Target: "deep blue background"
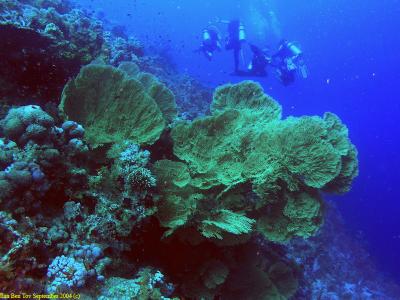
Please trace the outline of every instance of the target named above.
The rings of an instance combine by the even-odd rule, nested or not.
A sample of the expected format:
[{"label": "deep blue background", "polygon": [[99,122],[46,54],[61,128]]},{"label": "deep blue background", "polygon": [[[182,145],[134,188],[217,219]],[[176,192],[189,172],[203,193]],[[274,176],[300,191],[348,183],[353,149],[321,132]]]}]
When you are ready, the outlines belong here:
[{"label": "deep blue background", "polygon": [[[282,36],[300,43],[305,53],[311,77],[286,88],[281,86],[273,75],[261,81],[266,91],[278,100],[284,107],[285,115],[321,115],[326,111],[331,111],[339,115],[349,128],[352,141],[359,149],[360,173],[350,193],[336,198],[349,228],[355,234],[361,231],[374,260],[379,264],[381,270],[394,276],[400,281],[400,177],[399,130],[400,98],[398,89],[400,85],[400,2],[396,0],[324,0],[277,0],[273,1],[249,0],[221,0],[217,1],[205,0],[113,0],[81,0],[80,2],[95,11],[103,10],[111,21],[124,25],[148,45],[169,54],[182,72],[186,72],[213,87],[221,83],[234,82],[244,79],[229,76],[232,68],[231,53],[220,52],[211,63],[192,51],[199,45],[202,28],[216,17],[227,19],[235,17],[242,18],[251,41],[263,46],[276,47],[278,37],[267,31],[264,35],[254,34],[261,28],[250,8],[257,7],[259,16],[265,16],[269,10],[273,10],[279,21]],[[220,26],[222,33],[226,28]]]}]

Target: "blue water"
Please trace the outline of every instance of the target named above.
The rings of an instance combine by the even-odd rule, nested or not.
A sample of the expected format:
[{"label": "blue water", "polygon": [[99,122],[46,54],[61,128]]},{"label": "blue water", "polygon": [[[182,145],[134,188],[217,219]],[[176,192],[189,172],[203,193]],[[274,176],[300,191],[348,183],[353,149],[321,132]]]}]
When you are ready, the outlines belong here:
[{"label": "blue water", "polygon": [[[147,45],[167,53],[182,72],[186,72],[212,87],[222,83],[239,81],[243,79],[230,76],[233,67],[231,53],[224,52],[218,53],[213,61],[209,62],[193,51],[199,44],[202,29],[216,17],[224,19],[240,17],[245,24],[249,40],[261,46],[276,48],[279,36],[298,42],[304,51],[310,74],[308,80],[299,80],[291,87],[284,87],[271,75],[261,81],[266,91],[282,104],[286,115],[321,114],[326,111],[333,111],[348,125],[351,139],[359,150],[360,174],[351,191],[346,195],[335,198],[343,214],[348,227],[354,234],[361,232],[370,252],[382,271],[400,279],[400,194],[399,190],[400,178],[399,132],[400,98],[398,89],[400,85],[400,0],[338,0],[332,1],[312,0],[308,1],[290,0],[263,1],[193,0],[113,0],[81,0],[81,4],[95,11],[102,11],[113,22],[125,25],[129,33],[134,34]],[[274,12],[280,34],[271,31],[257,32],[262,26],[262,18],[269,10]],[[252,5],[257,10],[258,16],[251,10]],[[247,52],[244,59],[250,59]],[[223,32],[225,26],[219,26]]]}]

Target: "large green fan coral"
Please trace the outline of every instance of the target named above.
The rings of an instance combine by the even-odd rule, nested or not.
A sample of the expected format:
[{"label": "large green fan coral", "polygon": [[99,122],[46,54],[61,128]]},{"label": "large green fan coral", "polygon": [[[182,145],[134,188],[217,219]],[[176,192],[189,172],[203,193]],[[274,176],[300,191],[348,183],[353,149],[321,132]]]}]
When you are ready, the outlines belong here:
[{"label": "large green fan coral", "polygon": [[[284,180],[291,190],[297,190],[300,183],[315,188],[322,188],[340,175],[350,177],[349,184],[354,176],[357,162],[353,154],[352,172],[345,170],[350,168],[346,158],[351,156],[353,147],[347,136],[347,131],[338,118],[332,114],[326,114],[324,118],[314,117],[288,118],[281,121],[279,106],[271,98],[259,96],[259,89],[258,85],[252,85],[255,90],[255,95],[246,90],[244,99],[235,99],[235,95],[242,97],[242,84],[247,89],[251,85],[247,82],[233,86],[218,88],[212,107],[218,107],[211,116],[196,120],[191,123],[180,124],[172,130],[172,136],[174,143],[174,154],[187,163],[196,186],[207,189],[213,186],[223,185],[229,187],[243,182],[250,181],[258,185],[269,182],[272,187],[278,179]],[[253,121],[250,116],[259,115]],[[221,103],[227,104],[225,110]],[[227,91],[225,100],[223,92]],[[235,88],[240,91],[234,93]],[[238,103],[237,107],[232,103]]]},{"label": "large green fan coral", "polygon": [[221,209],[213,214],[209,219],[203,220],[200,228],[202,235],[208,238],[215,237],[213,238],[223,239],[223,233],[230,233],[236,235],[244,234],[248,233],[252,231],[252,226],[255,220],[249,218],[241,214],[232,212],[231,210]]},{"label": "large green fan coral", "polygon": [[246,128],[247,121],[238,110],[229,110],[217,115],[196,120],[192,123],[188,123],[179,125],[172,130],[172,136],[174,143],[174,154],[184,161],[188,163],[190,171],[194,179],[193,185],[203,189],[208,189],[214,186],[222,185],[229,186],[245,181],[245,175],[242,173],[243,169],[243,163],[246,159],[246,149],[245,140],[248,139],[248,128]]},{"label": "large green fan coral", "polygon": [[[292,189],[297,190],[296,182],[300,182],[314,188],[321,188],[327,183],[331,181],[339,174],[341,167],[340,163],[341,159],[341,154],[328,140],[330,132],[326,130],[324,120],[318,117],[309,117],[295,118],[292,117],[278,122],[271,122],[257,131],[252,142],[252,147],[254,150],[250,152],[248,158],[250,162],[256,162],[249,171],[252,176],[258,182],[263,181],[267,181],[275,177],[285,180]],[[273,168],[266,174],[262,172],[266,165]],[[268,174],[271,170],[273,174]]]},{"label": "large green fan coral", "polygon": [[305,238],[312,236],[319,228],[322,223],[322,200],[316,191],[305,192],[293,193],[285,193],[278,202],[261,211],[260,216],[257,222],[257,230],[270,240],[276,242],[283,242],[288,240],[294,236],[299,236]]},{"label": "large green fan coral", "polygon": [[168,93],[168,99],[161,100],[163,94],[157,93],[157,102],[154,98],[156,93],[149,94],[146,87],[140,81],[129,76],[123,71],[111,66],[99,65],[89,65],[82,68],[78,76],[67,84],[63,91],[60,107],[64,114],[70,119],[78,122],[86,128],[85,139],[95,147],[103,144],[123,142],[127,140],[142,145],[151,145],[159,138],[172,115],[165,116],[160,105],[171,102],[173,107],[175,99]]},{"label": "large green fan coral", "polygon": [[152,170],[155,174],[157,178],[157,184],[162,198],[158,206],[157,216],[162,226],[169,228],[169,230],[165,235],[169,235],[178,228],[186,223],[196,208],[197,204],[203,197],[203,195],[196,193],[190,183],[191,179],[187,167],[184,163],[167,160],[161,160],[156,162]]},{"label": "large green fan coral", "polygon": [[[255,220],[247,217],[241,213],[228,210],[231,206],[235,209],[240,208],[236,205],[231,205],[220,203],[216,199],[217,195],[211,191],[205,192],[192,185],[193,182],[191,178],[186,164],[167,160],[160,160],[155,163],[153,170],[158,180],[158,186],[161,197],[158,207],[157,216],[162,226],[169,228],[165,235],[168,236],[176,230],[189,222],[206,238],[223,239],[225,235],[229,234],[234,235],[239,235],[251,232]],[[228,198],[235,196],[229,193]]]},{"label": "large green fan coral", "polygon": [[160,108],[162,112],[164,117],[168,123],[172,122],[177,115],[177,107],[175,101],[175,97],[171,90],[165,85],[161,82],[154,75],[145,72],[141,72],[137,75],[137,79],[142,83],[145,88],[147,93],[156,101]]},{"label": "large green fan coral", "polygon": [[195,120],[193,123],[182,124],[176,127],[172,132],[174,143],[174,153],[181,159],[188,163],[191,173],[195,175],[193,184],[199,188],[206,189],[219,185],[232,186],[247,180],[244,167],[251,145],[254,136],[257,132],[257,127],[263,127],[271,121],[281,119],[281,107],[276,101],[264,94],[260,85],[250,81],[246,81],[239,85],[228,85],[217,88],[211,108],[212,116]]},{"label": "large green fan coral", "polygon": [[324,191],[334,193],[344,193],[349,191],[353,180],[358,174],[358,168],[357,151],[356,147],[348,142],[348,131],[347,127],[343,124],[337,116],[331,113],[325,113],[324,118],[327,128],[327,130],[332,133],[329,135],[330,141],[341,154],[341,168],[337,177],[333,180],[323,187]]},{"label": "large green fan coral", "polygon": [[213,299],[217,297],[224,299],[290,299],[296,291],[298,284],[296,271],[293,265],[275,256],[272,243],[268,244],[269,254],[260,254],[258,247],[253,247],[261,236],[253,234],[257,232],[273,243],[284,243],[295,236],[307,238],[315,234],[323,222],[323,204],[320,191],[343,192],[349,189],[356,174],[358,165],[355,147],[349,141],[347,129],[335,114],[327,113],[322,117],[297,117],[281,118],[281,108],[276,101],[265,95],[258,84],[248,81],[235,85],[228,85],[217,88],[211,108],[211,115],[177,125],[169,132],[173,143],[173,154],[167,159],[156,161],[151,170],[157,178],[157,211],[155,215],[161,226],[165,228],[163,243],[170,245],[180,244],[193,249],[193,253],[183,265],[190,272],[177,275],[178,281],[182,281],[181,290],[185,296],[196,299]]},{"label": "large green fan coral", "polygon": [[239,85],[227,84],[219,87],[215,90],[212,103],[210,109],[211,113],[213,114],[224,111],[228,109],[232,109],[239,110],[250,113],[249,117],[259,120],[261,119],[268,120],[276,120],[281,118],[282,109],[280,105],[272,98],[264,93],[263,89],[258,83],[251,81],[244,81]]},{"label": "large green fan coral", "polygon": [[[247,81],[239,84],[222,86],[216,90],[211,108],[212,115],[177,125],[171,132],[174,154],[182,161],[178,163],[181,169],[176,176],[170,171],[173,161],[156,163],[156,175],[163,179],[164,174],[168,174],[166,182],[181,181],[182,176],[187,179],[184,186],[173,185],[174,189],[161,187],[162,205],[159,214],[161,223],[173,231],[178,227],[189,225],[197,229],[204,237],[221,239],[232,234],[238,235],[247,234],[253,230],[253,221],[258,220],[256,228],[272,241],[284,242],[294,236],[308,237],[315,233],[323,221],[319,190],[334,192],[343,192],[349,189],[353,179],[357,174],[357,159],[355,147],[350,142],[347,129],[335,114],[327,113],[322,117],[291,117],[281,120],[281,109],[278,103],[264,94],[260,85]],[[180,211],[179,216],[165,218],[165,211]],[[195,199],[189,195],[198,195]]]},{"label": "large green fan coral", "polygon": [[141,72],[139,67],[135,63],[131,62],[122,62],[118,67],[118,69],[125,71],[129,76],[141,82],[149,95],[156,101],[160,108],[163,114],[165,119],[170,123],[176,118],[177,114],[177,106],[175,101],[175,97],[171,90],[155,76],[149,73],[145,72]]}]

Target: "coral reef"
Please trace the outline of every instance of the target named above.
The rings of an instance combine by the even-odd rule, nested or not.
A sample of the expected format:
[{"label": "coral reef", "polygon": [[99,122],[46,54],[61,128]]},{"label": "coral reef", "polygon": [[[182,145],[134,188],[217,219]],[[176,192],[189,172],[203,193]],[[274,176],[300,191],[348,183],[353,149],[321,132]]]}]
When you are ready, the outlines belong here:
[{"label": "coral reef", "polygon": [[[46,193],[58,193],[62,189],[65,182],[69,182],[71,189],[63,192],[71,195],[77,194],[79,184],[84,189],[86,178],[86,170],[79,161],[88,151],[87,145],[81,140],[84,132],[82,127],[75,123],[65,123],[57,127],[53,118],[37,106],[31,105],[12,109],[0,123],[3,136],[0,143],[3,152],[0,164],[3,169],[0,173],[0,183],[2,187],[0,203],[5,207],[20,209],[26,213],[31,209],[39,209],[41,205],[40,198],[46,198]],[[20,201],[11,201],[16,198]]]},{"label": "coral reef", "polygon": [[293,299],[360,299],[385,299],[392,300],[397,299],[400,294],[400,289],[394,282],[380,274],[371,257],[366,250],[366,246],[362,236],[355,237],[352,233],[347,232],[346,225],[340,217],[340,213],[333,202],[329,201],[327,205],[325,221],[320,231],[314,236],[308,239],[293,239],[287,246],[287,256],[296,262],[301,270],[300,285]]},{"label": "coral reef", "polygon": [[[0,48],[0,70],[4,70],[1,74],[0,100],[22,104],[32,104],[33,99],[38,104],[43,104],[48,101],[57,101],[62,88],[70,77],[75,76],[81,67],[96,59],[101,59],[108,63],[116,65],[123,61],[133,60],[144,54],[143,46],[135,37],[119,36],[113,31],[106,30],[103,22],[95,18],[88,12],[77,7],[70,1],[47,0],[43,1],[27,1],[12,0],[0,2],[0,37],[2,41]],[[5,72],[11,68],[14,72]]]},{"label": "coral reef", "polygon": [[13,0],[0,2],[0,35],[2,42],[0,49],[0,56],[1,60],[0,69],[5,70],[13,68],[13,72],[2,72],[1,79],[4,83],[0,92],[0,98],[24,98],[32,96],[39,100],[55,100],[69,76],[77,72],[82,65],[88,63],[101,53],[103,42],[103,31],[101,23],[92,19],[83,11],[72,7],[68,1],[29,1],[32,3],[24,3],[20,1]]},{"label": "coral reef", "polygon": [[[9,270],[7,274],[10,280],[16,280],[15,288],[22,290],[31,286],[29,282],[36,271],[44,268],[47,259],[40,254],[45,246],[42,242],[45,238],[53,219],[52,215],[64,201],[70,197],[79,197],[87,184],[87,171],[80,161],[88,151],[88,147],[81,139],[83,135],[83,128],[75,123],[69,123],[60,124],[58,128],[53,118],[37,106],[30,105],[12,109],[0,123],[1,131],[0,146],[2,150],[0,178],[1,191],[0,196],[0,209],[8,214],[10,221],[2,220],[2,224],[8,224],[7,229],[15,239],[8,247],[7,253],[13,253],[3,257],[2,268],[8,266]],[[62,234],[55,239],[62,238]],[[52,251],[47,251],[50,256]],[[34,273],[28,275],[29,271]]]},{"label": "coral reef", "polygon": [[[39,107],[30,105],[12,109],[0,123],[1,142],[0,181],[1,188],[0,207],[0,234],[2,240],[0,274],[2,291],[46,291],[51,293],[91,287],[97,281],[100,285],[104,280],[103,270],[113,261],[113,268],[118,268],[118,260],[105,256],[101,247],[105,248],[113,256],[120,256],[122,251],[128,249],[134,241],[129,241],[128,236],[134,227],[152,213],[149,200],[143,202],[147,195],[146,191],[155,185],[155,179],[146,167],[149,159],[149,152],[140,150],[137,145],[121,145],[110,150],[110,157],[117,152],[117,159],[110,158],[110,171],[108,172],[104,163],[101,175],[108,179],[110,184],[104,184],[101,189],[94,189],[102,179],[100,174],[89,176],[89,171],[95,171],[96,162],[91,163],[88,146],[82,140],[85,131],[81,125],[72,121],[66,121],[59,124]],[[47,280],[42,276],[47,273]]]},{"label": "coral reef", "polygon": [[10,289],[16,289],[20,288],[28,290],[28,288],[36,288],[41,286],[30,279],[26,276],[31,270],[39,267],[36,258],[29,255],[29,249],[35,246],[31,245],[39,242],[36,240],[27,233],[23,233],[18,230],[18,222],[8,213],[1,211],[0,214],[0,234],[2,243],[0,249],[1,258],[0,263],[0,291],[6,291]]},{"label": "coral reef", "polygon": [[86,284],[88,280],[94,279],[101,282],[105,279],[101,273],[109,262],[107,258],[102,258],[103,254],[101,248],[93,243],[89,245],[84,245],[76,248],[68,257],[63,255],[55,257],[48,268],[47,275],[49,282],[45,289],[49,293],[66,292],[72,289],[82,287]]},{"label": "coral reef", "polygon": [[109,62],[112,66],[117,66],[121,63],[127,61],[136,61],[140,57],[144,56],[144,47],[142,43],[134,37],[130,37],[120,36],[116,35],[114,29],[110,32],[105,32],[104,37],[105,43],[103,47],[102,55],[100,57]]},{"label": "coral reef", "polygon": [[24,145],[29,141],[37,142],[44,139],[49,136],[50,130],[49,130],[54,124],[54,120],[38,106],[30,105],[32,106],[25,106],[13,109],[10,109],[5,119],[2,127],[5,137],[11,140],[16,140],[19,145]]},{"label": "coral reef", "polygon": [[169,89],[174,93],[178,107],[183,119],[189,119],[191,120],[199,116],[204,116],[209,110],[209,106],[212,100],[212,89],[203,85],[200,82],[189,76],[178,72],[173,64],[164,57],[155,55],[150,56],[145,56],[134,62],[139,66],[139,67],[142,72],[150,73],[156,76],[161,81],[166,84]]},{"label": "coral reef", "polygon": [[[358,173],[357,149],[348,138],[348,129],[335,114],[326,113],[322,116],[288,117],[282,120],[282,107],[255,82],[247,81],[219,86],[214,93],[188,76],[180,74],[163,56],[145,56],[144,46],[121,27],[108,28],[93,16],[64,0],[13,0],[0,3],[0,35],[5,43],[0,48],[0,69],[12,68],[15,73],[1,75],[0,168],[0,292],[78,293],[87,299],[346,299],[357,293],[365,299],[390,299],[391,292],[382,292],[370,281],[356,281],[361,275],[350,268],[366,263],[365,253],[350,243],[335,219],[322,197],[323,193],[341,194],[347,192]],[[343,274],[344,281],[329,275],[332,271]],[[47,102],[60,98],[59,108]],[[15,45],[26,50],[13,53]]]},{"label": "coral reef", "polygon": [[101,294],[98,299],[102,300],[121,299],[161,299],[168,300],[170,295],[174,292],[174,286],[170,283],[165,282],[164,275],[158,270],[153,270],[150,268],[144,268],[138,272],[136,279],[125,279],[117,277],[114,277],[107,279]]},{"label": "coral reef", "polygon": [[[2,188],[1,209],[24,221],[16,229],[11,219],[6,231],[23,237],[27,222],[34,234],[24,234],[35,241],[43,240],[52,250],[38,258],[36,253],[41,246],[38,242],[21,246],[26,256],[33,259],[14,275],[14,279],[30,270],[47,269],[45,279],[34,273],[21,282],[21,286],[28,286],[27,279],[37,282],[48,292],[79,290],[92,296],[101,293],[101,287],[112,280],[117,281],[150,266],[160,268],[175,285],[174,291],[146,278],[147,286],[143,287],[133,278],[125,292],[118,287],[118,292],[139,295],[174,295],[195,298],[236,297],[288,299],[295,294],[298,284],[298,270],[294,263],[281,254],[286,249],[270,242],[285,242],[296,236],[307,238],[315,234],[323,220],[322,200],[318,191],[324,189],[339,193],[347,191],[357,171],[356,148],[348,141],[347,130],[337,117],[328,113],[323,117],[281,118],[281,106],[265,94],[259,85],[250,81],[219,87],[215,92],[210,115],[191,121],[176,121],[176,105],[171,91],[151,74],[141,72],[136,64],[124,63],[118,68],[94,64],[83,67],[79,75],[65,86],[60,107],[64,116],[70,119],[58,121],[37,106],[27,106],[11,109],[0,123],[0,131],[3,135],[0,180]],[[14,257],[4,261],[5,268],[17,264]],[[147,269],[148,278],[163,277]],[[11,239],[5,255],[15,248]],[[161,249],[163,256],[153,252]],[[162,148],[165,155],[156,154]],[[186,254],[175,258],[177,252]],[[57,202],[51,199],[58,194]]]}]

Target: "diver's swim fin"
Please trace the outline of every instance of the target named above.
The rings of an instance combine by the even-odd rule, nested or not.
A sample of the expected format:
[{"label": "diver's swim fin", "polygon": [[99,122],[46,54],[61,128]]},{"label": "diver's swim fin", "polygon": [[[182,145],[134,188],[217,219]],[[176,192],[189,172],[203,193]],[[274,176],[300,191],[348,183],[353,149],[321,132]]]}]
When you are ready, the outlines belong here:
[{"label": "diver's swim fin", "polygon": [[307,79],[308,77],[308,71],[306,66],[305,65],[301,65],[303,66],[300,66],[299,70],[301,75],[303,79]]}]

